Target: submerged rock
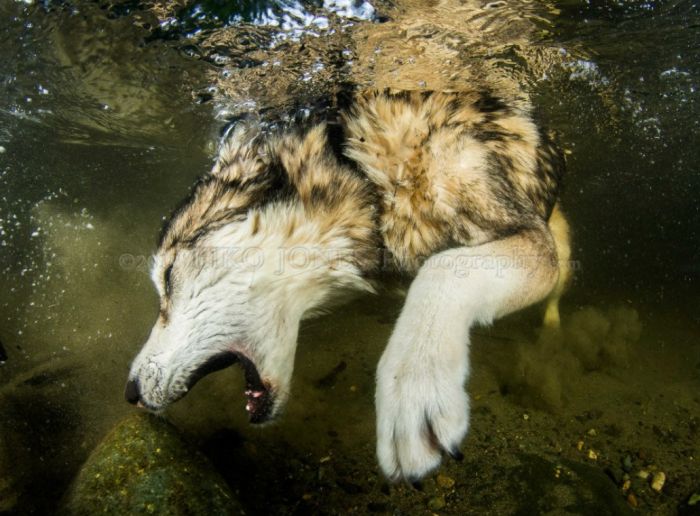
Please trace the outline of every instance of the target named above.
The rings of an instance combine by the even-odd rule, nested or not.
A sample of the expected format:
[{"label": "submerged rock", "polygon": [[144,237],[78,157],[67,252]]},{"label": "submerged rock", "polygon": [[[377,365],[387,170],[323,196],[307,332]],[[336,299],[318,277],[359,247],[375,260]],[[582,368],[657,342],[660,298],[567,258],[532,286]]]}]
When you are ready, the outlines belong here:
[{"label": "submerged rock", "polygon": [[179,436],[174,427],[165,421],[149,414],[140,413],[130,416],[117,425],[97,447],[84,464],[65,497],[60,512],[66,514],[184,514],[192,515],[239,514],[243,512],[224,481],[201,453],[187,445]]}]

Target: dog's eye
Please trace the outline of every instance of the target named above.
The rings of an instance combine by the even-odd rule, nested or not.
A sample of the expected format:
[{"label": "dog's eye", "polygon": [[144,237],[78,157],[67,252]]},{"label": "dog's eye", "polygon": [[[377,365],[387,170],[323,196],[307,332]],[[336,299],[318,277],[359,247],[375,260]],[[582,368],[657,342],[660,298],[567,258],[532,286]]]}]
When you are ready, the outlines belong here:
[{"label": "dog's eye", "polygon": [[164,273],[164,289],[166,296],[170,296],[170,295],[172,291],[172,280],[171,276],[173,267],[173,263],[169,266],[168,266]]}]

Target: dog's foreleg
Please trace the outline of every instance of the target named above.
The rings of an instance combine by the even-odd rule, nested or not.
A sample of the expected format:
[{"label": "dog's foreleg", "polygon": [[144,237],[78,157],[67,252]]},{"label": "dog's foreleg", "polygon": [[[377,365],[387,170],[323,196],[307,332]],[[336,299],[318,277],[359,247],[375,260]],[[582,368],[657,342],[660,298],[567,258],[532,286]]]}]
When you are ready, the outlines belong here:
[{"label": "dog's foreleg", "polygon": [[470,327],[476,323],[489,323],[495,318],[520,309],[544,298],[556,284],[558,273],[554,244],[548,228],[526,230],[510,237],[478,246],[453,249],[434,255],[423,264],[411,286],[404,307],[378,367],[376,400],[378,441],[377,452],[381,469],[391,479],[417,480],[439,465],[443,452],[460,458],[459,446],[468,429],[469,401],[464,387],[469,371],[468,345]]}]

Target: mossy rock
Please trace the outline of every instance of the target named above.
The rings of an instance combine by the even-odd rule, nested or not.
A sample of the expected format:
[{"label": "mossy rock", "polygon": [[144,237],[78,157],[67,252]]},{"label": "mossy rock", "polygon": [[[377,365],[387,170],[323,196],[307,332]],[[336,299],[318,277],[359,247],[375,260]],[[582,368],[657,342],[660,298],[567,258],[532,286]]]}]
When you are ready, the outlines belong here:
[{"label": "mossy rock", "polygon": [[242,514],[242,510],[224,481],[205,457],[182,440],[174,427],[165,421],[149,414],[139,413],[128,417],[117,425],[96,448],[83,466],[64,498],[60,513],[69,515],[122,514],[154,514],[182,515]]}]

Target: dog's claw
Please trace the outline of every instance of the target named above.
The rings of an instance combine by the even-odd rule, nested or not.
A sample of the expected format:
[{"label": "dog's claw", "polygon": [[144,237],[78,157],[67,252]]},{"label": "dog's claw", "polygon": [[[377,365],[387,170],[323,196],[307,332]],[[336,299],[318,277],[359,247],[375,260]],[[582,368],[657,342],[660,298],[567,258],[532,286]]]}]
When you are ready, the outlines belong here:
[{"label": "dog's claw", "polygon": [[458,462],[462,462],[464,459],[464,454],[458,449],[453,449],[449,451],[448,452],[448,453],[452,459],[456,460]]}]

